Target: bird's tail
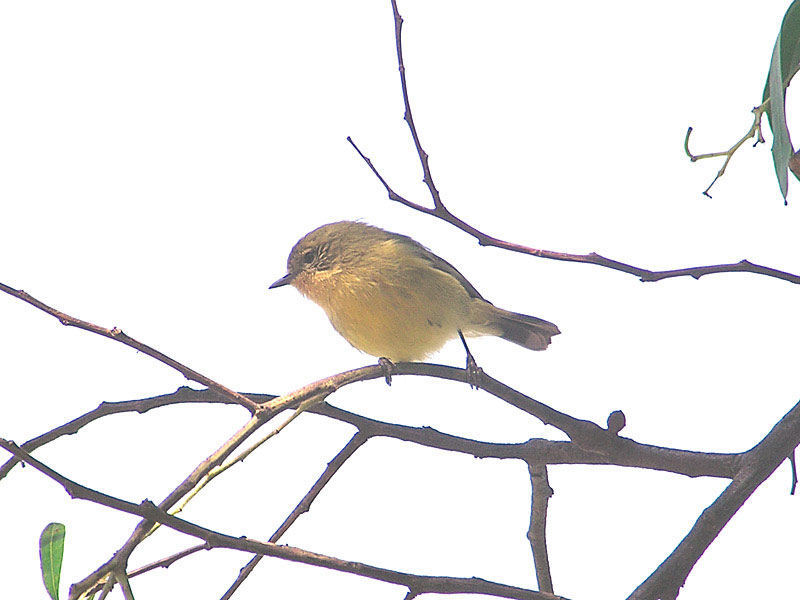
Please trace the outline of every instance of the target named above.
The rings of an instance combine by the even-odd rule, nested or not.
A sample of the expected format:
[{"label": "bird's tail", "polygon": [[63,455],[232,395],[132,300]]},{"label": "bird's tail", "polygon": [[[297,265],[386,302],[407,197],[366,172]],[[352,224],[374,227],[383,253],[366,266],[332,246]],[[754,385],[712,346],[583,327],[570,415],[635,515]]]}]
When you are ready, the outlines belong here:
[{"label": "bird's tail", "polygon": [[506,340],[530,349],[537,351],[545,350],[550,343],[553,336],[560,334],[559,328],[555,324],[536,317],[502,310],[503,315],[498,315],[497,323],[502,331],[500,337]]},{"label": "bird's tail", "polygon": [[551,338],[561,332],[555,324],[539,318],[504,310],[484,301],[479,301],[483,303],[479,308],[478,313],[484,313],[484,326],[475,327],[475,332],[479,335],[494,335],[529,349],[537,351],[545,350],[551,342]]}]

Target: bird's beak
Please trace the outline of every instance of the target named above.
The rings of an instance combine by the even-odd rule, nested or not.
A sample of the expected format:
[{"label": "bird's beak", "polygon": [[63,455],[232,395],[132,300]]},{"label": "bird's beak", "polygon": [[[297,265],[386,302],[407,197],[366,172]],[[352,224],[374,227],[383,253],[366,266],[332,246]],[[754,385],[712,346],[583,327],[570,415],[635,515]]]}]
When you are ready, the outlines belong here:
[{"label": "bird's beak", "polygon": [[276,288],[291,284],[293,277],[291,274],[287,274],[270,285],[269,288],[270,289]]}]

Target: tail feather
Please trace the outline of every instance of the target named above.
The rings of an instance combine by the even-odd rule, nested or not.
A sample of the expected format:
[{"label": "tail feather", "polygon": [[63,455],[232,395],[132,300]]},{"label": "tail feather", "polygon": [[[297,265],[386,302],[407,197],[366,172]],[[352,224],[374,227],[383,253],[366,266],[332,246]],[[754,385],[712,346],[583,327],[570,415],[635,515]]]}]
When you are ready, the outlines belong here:
[{"label": "tail feather", "polygon": [[506,340],[535,351],[545,350],[550,343],[553,336],[560,334],[560,330],[555,324],[539,318],[507,311],[500,309],[496,314],[494,323],[500,330],[500,337]]}]

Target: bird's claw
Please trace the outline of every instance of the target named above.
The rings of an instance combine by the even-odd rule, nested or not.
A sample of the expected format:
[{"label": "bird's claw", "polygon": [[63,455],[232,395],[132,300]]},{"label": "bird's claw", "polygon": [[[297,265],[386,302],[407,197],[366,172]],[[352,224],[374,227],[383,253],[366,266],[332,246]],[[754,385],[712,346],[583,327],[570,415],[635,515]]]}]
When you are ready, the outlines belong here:
[{"label": "bird's claw", "polygon": [[471,389],[480,390],[480,385],[483,374],[483,369],[478,366],[474,358],[471,354],[468,354],[466,362],[467,382]]},{"label": "bird's claw", "polygon": [[389,387],[392,383],[392,375],[398,372],[397,371],[395,364],[389,359],[385,357],[380,357],[378,363],[381,368],[383,374],[386,382]]}]

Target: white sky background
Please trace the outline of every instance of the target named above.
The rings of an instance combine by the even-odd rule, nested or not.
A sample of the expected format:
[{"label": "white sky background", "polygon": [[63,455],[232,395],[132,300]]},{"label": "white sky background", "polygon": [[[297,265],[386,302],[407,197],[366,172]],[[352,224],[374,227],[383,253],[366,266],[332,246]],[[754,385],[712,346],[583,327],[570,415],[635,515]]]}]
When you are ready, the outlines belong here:
[{"label": "white sky background", "polygon": [[[649,283],[604,268],[542,260],[484,248],[451,226],[387,201],[384,190],[345,140],[350,134],[398,192],[420,203],[430,203],[403,115],[389,1],[264,3],[159,2],[0,3],[0,280],[74,316],[123,331],[233,389],[281,394],[328,375],[374,362],[337,336],[320,310],[291,289],[269,291],[297,237],[322,223],[356,218],[413,236],[458,267],[494,304],[554,321],[563,331],[547,352],[534,354],[496,339],[474,340],[470,347],[487,373],[564,412],[603,424],[611,410],[624,410],[629,423],[623,434],[641,442],[704,451],[742,451],[754,445],[798,399],[797,357],[800,344],[797,285],[756,275],[726,274]],[[673,2],[667,10],[644,3],[419,2],[401,1],[410,92],[418,127],[443,199],[455,214],[494,236],[540,248],[602,255],[647,268],[668,269],[741,260],[800,273],[797,247],[800,189],[793,178],[787,208],[780,197],[767,145],[740,150],[708,199],[701,195],[721,163],[690,163],[681,148],[687,125],[694,125],[694,152],[722,150],[747,131],[760,98],[775,37],[788,2]],[[525,464],[439,452],[394,441],[372,440],[358,452],[281,542],[387,568],[439,575],[475,576],[535,588],[528,541],[529,481]],[[608,467],[552,467],[548,531],[555,592],[573,599],[623,599],[664,559],[728,482]],[[15,299],[0,294],[1,436],[23,442],[99,405],[171,392],[185,381],[160,363],[108,340],[69,328]],[[105,419],[35,453],[67,477],[130,501],[160,500],[247,419],[237,407],[181,406]],[[63,591],[111,556],[127,537],[137,520],[68,496],[33,469],[15,469],[0,485],[0,590],[4,597],[45,598],[36,556],[39,533],[50,520],[67,524]],[[350,427],[308,414],[193,501],[183,517],[226,533],[267,539],[350,436]],[[778,597],[797,587],[800,496],[789,497],[790,470],[784,463],[735,517],[690,575],[680,599]],[[491,441],[564,436],[482,392],[435,380],[397,378],[391,389],[378,381],[349,386],[330,399],[332,404],[373,417]],[[275,560],[265,560],[236,597],[404,598],[404,588]],[[137,598],[219,598],[249,557],[217,549],[132,581]],[[196,542],[165,530],[132,555],[134,568]],[[462,367],[463,351],[456,341],[433,359]]]}]

